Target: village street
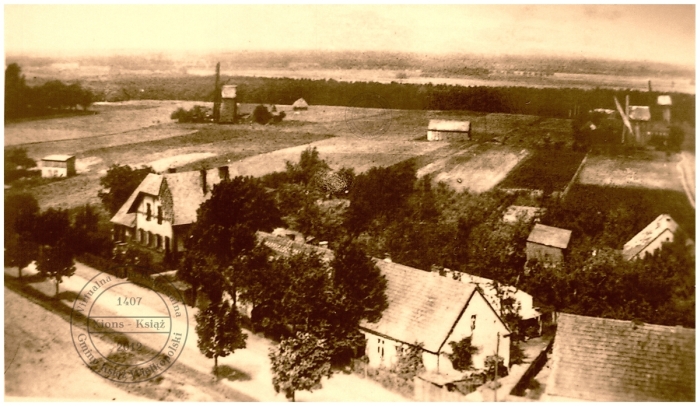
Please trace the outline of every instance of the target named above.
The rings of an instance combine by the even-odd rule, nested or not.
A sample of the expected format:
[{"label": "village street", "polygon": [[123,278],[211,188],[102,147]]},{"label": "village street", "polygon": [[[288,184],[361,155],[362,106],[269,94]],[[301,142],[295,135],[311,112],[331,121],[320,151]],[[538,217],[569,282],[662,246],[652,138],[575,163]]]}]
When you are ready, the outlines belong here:
[{"label": "village street", "polygon": [[[243,377],[233,381],[223,378],[219,383],[260,401],[269,401],[282,402],[286,400],[282,394],[276,394],[273,388],[268,351],[274,344],[269,340],[245,330],[248,336],[246,349],[238,350],[232,355],[219,359],[219,367],[228,367],[235,371],[235,377]],[[297,401],[410,401],[406,398],[382,388],[379,384],[352,374],[337,373],[330,379],[324,379],[322,389],[311,392],[298,392],[296,396]],[[212,376],[213,360],[202,355],[197,347],[197,336],[195,332],[195,309],[188,307],[188,335],[184,350],[176,363],[182,363],[204,375]],[[104,293],[103,298],[96,302],[94,310],[105,316],[116,314],[113,308],[105,304],[116,303],[118,296],[127,297],[142,297],[148,294],[147,289],[131,283],[124,283],[116,286]],[[74,276],[64,280],[60,287],[61,292],[73,292],[77,294],[87,282],[100,272],[80,263],[76,263],[76,272]],[[129,338],[154,349],[162,347],[162,339],[155,334],[131,334]],[[42,292],[48,296],[53,296],[55,287],[53,280],[30,283],[33,288]],[[166,316],[167,310],[163,308],[144,307],[140,312],[150,316],[159,315]],[[17,269],[5,268],[5,275],[13,277],[17,277]],[[64,295],[63,303],[73,306],[73,295]],[[37,273],[32,269],[25,269],[22,274],[28,277]],[[76,352],[74,361],[82,363]],[[185,321],[174,321],[175,327]],[[76,351],[72,347],[65,351]],[[180,325],[180,331],[185,328]]]}]

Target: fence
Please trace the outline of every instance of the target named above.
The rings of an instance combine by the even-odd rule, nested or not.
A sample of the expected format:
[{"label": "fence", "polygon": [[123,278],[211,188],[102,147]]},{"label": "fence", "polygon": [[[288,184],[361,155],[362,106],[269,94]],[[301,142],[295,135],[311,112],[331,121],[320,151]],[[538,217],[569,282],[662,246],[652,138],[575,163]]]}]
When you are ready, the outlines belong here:
[{"label": "fence", "polygon": [[530,381],[542,370],[548,359],[548,354],[551,350],[554,340],[551,340],[547,346],[530,365],[518,382],[513,388],[510,393],[512,395],[523,397]]}]

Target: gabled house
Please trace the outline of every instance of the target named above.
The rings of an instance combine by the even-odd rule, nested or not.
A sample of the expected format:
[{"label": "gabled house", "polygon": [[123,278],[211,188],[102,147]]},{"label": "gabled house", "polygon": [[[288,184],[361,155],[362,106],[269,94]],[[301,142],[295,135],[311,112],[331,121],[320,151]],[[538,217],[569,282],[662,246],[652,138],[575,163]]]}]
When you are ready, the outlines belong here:
[{"label": "gabled house", "polygon": [[636,323],[629,321],[580,316],[561,313],[552,350],[550,373],[545,388],[545,393],[541,400],[546,401],[604,401],[608,402],[631,401],[635,402],[658,401],[695,401],[695,329]]},{"label": "gabled house", "polygon": [[[497,352],[503,358],[505,366],[509,364],[510,346],[510,332],[493,307],[474,284],[463,283],[436,273],[428,272],[383,260],[375,259],[376,264],[388,281],[386,293],[389,305],[377,323],[362,322],[360,327],[366,338],[365,354],[371,367],[392,367],[398,360],[399,355],[417,342],[421,344],[423,363],[428,372],[455,373],[447,356],[451,351],[450,342],[472,336],[472,344],[480,350],[473,356],[473,366],[483,370],[485,358]],[[320,253],[328,263],[334,258],[332,250],[295,241],[263,232],[257,232],[258,239],[280,256],[310,251]]]},{"label": "gabled house", "polygon": [[642,258],[648,254],[652,254],[656,250],[661,248],[663,243],[674,241],[675,236],[679,228],[678,224],[672,219],[670,215],[665,214],[661,214],[653,221],[624,245],[622,253],[624,259],[629,260],[638,259]]},{"label": "gabled house", "polygon": [[526,247],[527,261],[536,259],[546,265],[554,265],[562,262],[564,257],[564,252],[568,247],[572,231],[536,223],[526,241]]},{"label": "gabled house", "polygon": [[176,253],[184,250],[184,242],[191,226],[197,220],[197,210],[201,204],[210,197],[212,186],[229,177],[227,165],[218,169],[159,174],[148,174],[110,221],[113,225],[113,239],[118,242],[134,243],[164,254]]}]

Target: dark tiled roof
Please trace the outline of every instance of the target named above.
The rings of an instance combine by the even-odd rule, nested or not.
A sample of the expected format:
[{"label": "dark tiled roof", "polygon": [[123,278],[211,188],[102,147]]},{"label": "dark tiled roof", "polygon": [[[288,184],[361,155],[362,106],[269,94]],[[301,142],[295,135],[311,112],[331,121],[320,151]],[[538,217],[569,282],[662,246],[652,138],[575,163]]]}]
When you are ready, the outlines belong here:
[{"label": "dark tiled roof", "polygon": [[[433,273],[398,264],[375,259],[375,262],[387,280],[386,293],[389,305],[378,322],[374,323],[362,322],[360,327],[408,344],[422,341],[424,349],[434,353],[438,352],[476,289],[475,285],[467,284]],[[330,261],[333,257],[333,250],[293,241],[287,238],[274,236],[268,233],[258,232],[258,238],[279,255],[290,255],[306,251],[317,251]]]},{"label": "dark tiled roof", "polygon": [[595,401],[695,401],[695,333],[693,329],[646,324],[637,326],[632,322],[564,314],[560,314],[553,350],[551,373],[545,389],[549,396]]},{"label": "dark tiled roof", "polygon": [[374,323],[363,322],[361,326],[368,330],[379,333],[408,344],[422,341],[424,349],[434,353],[439,352],[444,342],[474,293],[476,289],[475,285],[462,283],[434,272],[428,272],[398,264],[377,260],[376,263],[387,280],[386,293],[389,305],[378,322]]},{"label": "dark tiled roof", "polygon": [[566,249],[570,240],[571,235],[571,231],[563,229],[540,224],[536,224],[529,235],[527,241],[543,245]]}]

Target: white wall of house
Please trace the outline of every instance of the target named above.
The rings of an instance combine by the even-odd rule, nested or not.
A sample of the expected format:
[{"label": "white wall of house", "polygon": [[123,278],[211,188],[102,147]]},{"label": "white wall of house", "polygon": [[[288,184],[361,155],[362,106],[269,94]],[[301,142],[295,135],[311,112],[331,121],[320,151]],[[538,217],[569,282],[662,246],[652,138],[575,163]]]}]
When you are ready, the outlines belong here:
[{"label": "white wall of house", "polygon": [[661,249],[663,244],[674,241],[674,234],[668,229],[666,229],[643,250],[633,258],[644,258],[648,254],[653,254],[656,249]]},{"label": "white wall of house", "polygon": [[[398,361],[400,352],[407,350],[409,346],[403,343],[377,335],[367,331],[363,331],[367,341],[366,343],[365,354],[369,360],[369,366],[375,368],[383,367],[390,370]],[[427,372],[438,372],[442,367],[443,360],[438,360],[438,355],[427,351],[422,351],[422,357],[424,366]]]},{"label": "white wall of house", "polygon": [[[141,229],[147,235],[149,231],[157,242],[157,236],[161,236],[161,244],[159,249],[164,249],[165,239],[167,236],[172,248],[172,242],[173,232],[171,223],[166,219],[164,213],[161,224],[158,223],[158,207],[162,207],[160,201],[156,196],[144,195],[138,208],[136,214],[136,241],[140,240]],[[149,203],[151,208],[151,213],[150,220],[148,220],[147,213]],[[155,247],[155,242],[149,241],[147,246]]]},{"label": "white wall of house", "polygon": [[[508,366],[510,354],[509,350],[510,338],[505,337],[509,332],[502,324],[500,319],[481,295],[475,294],[470,301],[462,316],[442,348],[443,353],[451,353],[450,341],[457,342],[468,336],[472,336],[472,345],[480,349],[473,357],[473,367],[477,369],[483,369],[486,356],[495,355],[497,344],[497,333],[500,334],[499,355],[504,358],[504,364]],[[453,371],[451,363],[444,357],[447,362],[440,361],[440,373]]]}]

